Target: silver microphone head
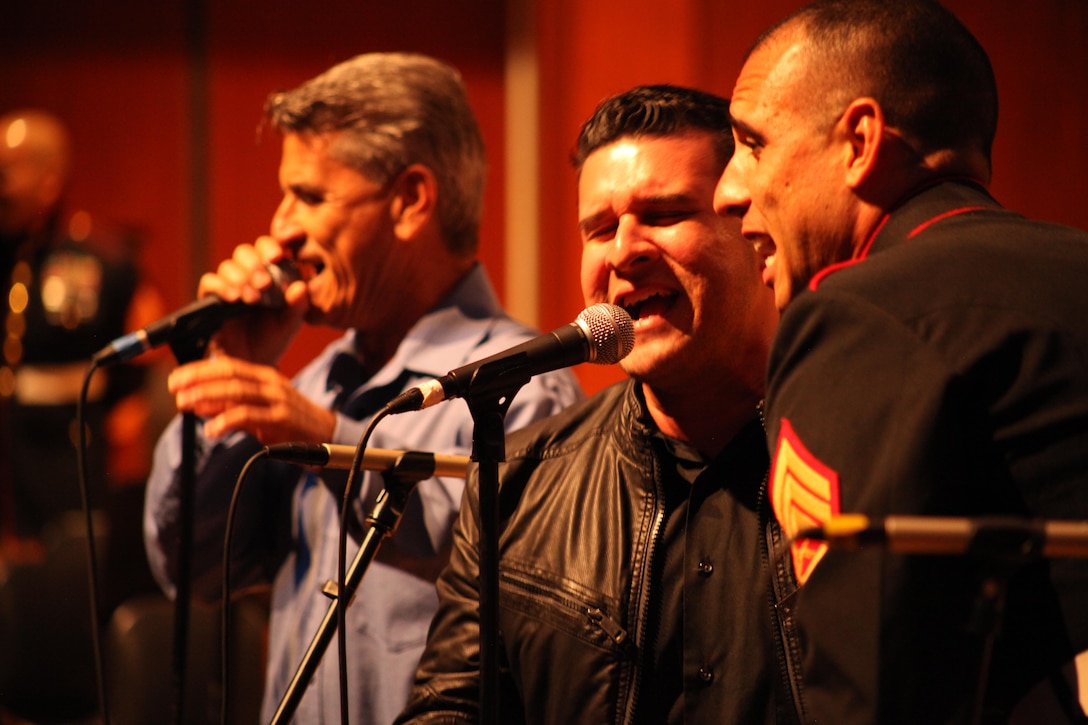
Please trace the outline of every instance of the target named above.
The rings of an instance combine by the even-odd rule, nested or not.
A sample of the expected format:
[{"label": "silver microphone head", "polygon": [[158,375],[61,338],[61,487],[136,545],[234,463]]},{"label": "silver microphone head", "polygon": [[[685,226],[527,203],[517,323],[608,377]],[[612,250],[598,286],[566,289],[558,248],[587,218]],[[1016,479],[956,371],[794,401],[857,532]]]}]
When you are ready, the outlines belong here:
[{"label": "silver microphone head", "polygon": [[632,318],[623,308],[607,303],[597,303],[580,312],[576,322],[586,333],[590,343],[589,362],[605,365],[616,363],[628,355],[634,347],[635,337]]}]

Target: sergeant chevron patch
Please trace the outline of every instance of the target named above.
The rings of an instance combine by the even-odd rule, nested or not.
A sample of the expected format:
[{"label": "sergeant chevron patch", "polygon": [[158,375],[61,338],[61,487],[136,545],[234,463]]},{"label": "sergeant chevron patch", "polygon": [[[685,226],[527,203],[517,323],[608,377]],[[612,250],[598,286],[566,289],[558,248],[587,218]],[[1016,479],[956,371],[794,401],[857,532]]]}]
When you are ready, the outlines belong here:
[{"label": "sergeant chevron patch", "polygon": [[[839,484],[838,474],[820,461],[806,448],[788,420],[783,417],[770,474],[769,492],[776,517],[788,537],[792,538],[802,530],[823,525],[832,517],[840,513]],[[791,543],[794,570],[799,584],[804,584],[827,550],[827,542],[803,539]]]}]

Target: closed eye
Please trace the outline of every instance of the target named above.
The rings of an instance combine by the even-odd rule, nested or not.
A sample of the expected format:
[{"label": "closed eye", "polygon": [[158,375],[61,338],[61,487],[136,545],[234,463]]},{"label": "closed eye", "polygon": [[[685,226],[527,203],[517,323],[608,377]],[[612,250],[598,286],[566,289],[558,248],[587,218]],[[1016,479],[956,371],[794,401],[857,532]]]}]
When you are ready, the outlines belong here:
[{"label": "closed eye", "polygon": [[324,202],[324,195],[320,192],[299,186],[291,186],[289,189],[290,193],[302,203],[308,206],[315,206]]},{"label": "closed eye", "polygon": [[695,212],[691,210],[683,209],[685,210],[657,210],[643,214],[643,219],[644,223],[650,226],[670,226],[681,222],[693,216]]},{"label": "closed eye", "polygon": [[762,136],[749,126],[733,117],[732,122],[733,135],[737,146],[743,147],[750,150],[754,158],[758,159],[762,148],[766,145]]},{"label": "closed eye", "polygon": [[579,225],[583,242],[596,241],[606,241],[612,239],[615,235],[618,223],[614,218],[598,215],[585,220]]},{"label": "closed eye", "polygon": [[763,145],[757,139],[750,137],[742,137],[737,140],[738,145],[742,146],[750,150],[753,158],[757,160],[759,159]]}]

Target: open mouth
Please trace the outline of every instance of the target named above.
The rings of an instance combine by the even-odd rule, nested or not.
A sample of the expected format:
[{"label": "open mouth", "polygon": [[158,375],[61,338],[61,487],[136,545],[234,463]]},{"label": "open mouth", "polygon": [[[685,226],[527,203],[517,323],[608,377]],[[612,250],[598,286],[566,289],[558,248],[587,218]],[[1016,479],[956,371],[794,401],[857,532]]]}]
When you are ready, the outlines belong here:
[{"label": "open mouth", "polygon": [[322,272],[326,265],[320,255],[306,254],[308,255],[300,255],[301,249],[293,246],[284,248],[283,260],[276,265],[282,268],[290,281],[296,279],[301,280],[307,283]]},{"label": "open mouth", "polygon": [[324,262],[316,259],[300,259],[295,262],[301,279],[308,282],[312,279],[320,274],[324,270],[325,266]]},{"label": "open mouth", "polygon": [[616,303],[626,310],[633,320],[639,320],[654,315],[663,315],[671,306],[677,297],[677,293],[652,292],[622,297]]},{"label": "open mouth", "polygon": [[769,255],[762,257],[763,265],[761,271],[761,278],[765,285],[773,287],[775,276],[776,252]]},{"label": "open mouth", "polygon": [[753,239],[753,247],[761,262],[761,266],[760,270],[764,283],[769,285],[773,282],[777,251],[776,245],[767,237],[761,235]]}]

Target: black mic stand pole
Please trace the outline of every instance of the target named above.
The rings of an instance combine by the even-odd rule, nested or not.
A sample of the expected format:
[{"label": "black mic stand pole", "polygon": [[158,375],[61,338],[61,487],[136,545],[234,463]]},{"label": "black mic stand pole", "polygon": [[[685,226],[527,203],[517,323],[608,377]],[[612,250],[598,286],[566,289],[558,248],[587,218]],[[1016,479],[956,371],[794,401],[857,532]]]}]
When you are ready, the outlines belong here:
[{"label": "black mic stand pole", "polygon": [[[175,700],[174,723],[185,723],[186,680],[191,596],[191,556],[194,522],[194,500],[196,457],[196,415],[185,411],[182,415],[182,446],[179,472],[178,557],[174,620],[172,669]],[[210,338],[207,334],[188,338],[180,338],[171,342],[170,346],[179,364],[185,364],[203,358]],[[225,601],[229,601],[229,595],[225,594]]]},{"label": "black mic stand pole", "polygon": [[332,600],[326,614],[308,648],[271,721],[272,725],[289,722],[296,710],[338,626],[339,607],[350,605],[370,563],[378,551],[383,541],[395,531],[412,490],[417,482],[433,477],[435,470],[435,459],[431,454],[408,451],[396,459],[392,468],[382,473],[385,484],[367,521],[369,528],[346,575],[344,596],[339,596],[336,580],[328,580],[321,591]]},{"label": "black mic stand pole", "polygon": [[498,464],[505,461],[505,416],[515,395],[531,378],[520,375],[505,381],[502,376],[508,373],[502,361],[481,366],[474,374],[465,397],[474,422],[472,460],[478,462],[479,580],[480,676],[480,725],[499,725],[499,631],[498,613],[499,487]]},{"label": "black mic stand pole", "polygon": [[1021,567],[1044,558],[1045,535],[1042,527],[1027,527],[1022,530],[989,532],[979,531],[965,553],[978,556],[984,569],[968,630],[980,637],[979,662],[968,722],[972,725],[981,725],[984,721],[984,706],[993,651],[1003,623],[1009,581]]}]

